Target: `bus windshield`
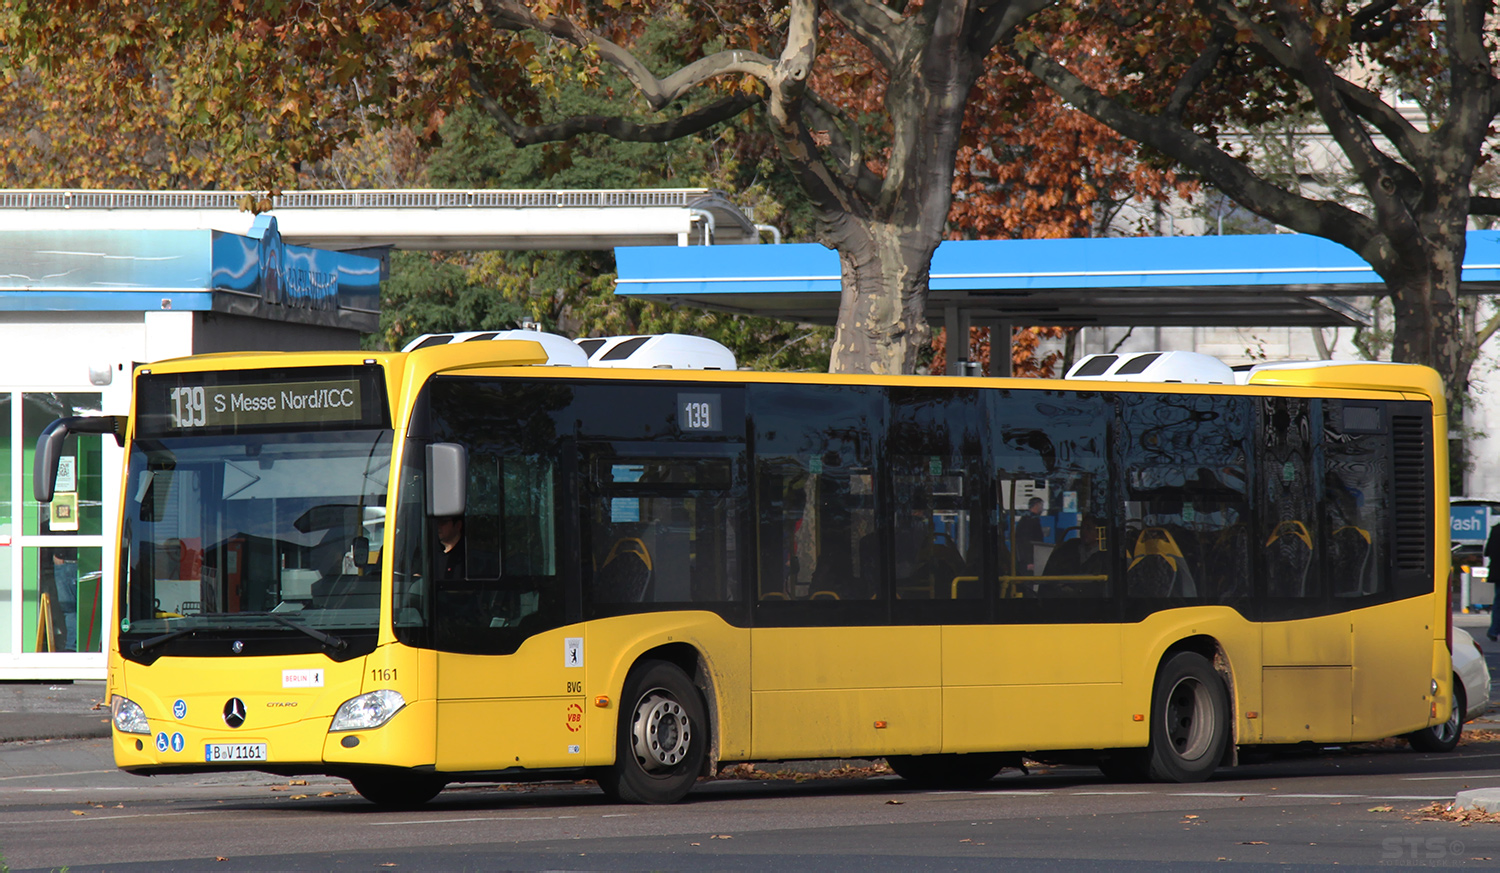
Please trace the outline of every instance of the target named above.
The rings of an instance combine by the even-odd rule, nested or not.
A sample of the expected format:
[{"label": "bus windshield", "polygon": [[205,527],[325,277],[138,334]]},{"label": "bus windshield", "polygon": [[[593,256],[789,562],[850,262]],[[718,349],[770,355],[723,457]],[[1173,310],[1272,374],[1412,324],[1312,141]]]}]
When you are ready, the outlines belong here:
[{"label": "bus windshield", "polygon": [[380,602],[380,557],[392,439],[389,429],[167,437],[135,440],[130,453],[122,541],[121,631],[133,635],[259,628],[327,635],[315,629],[373,630],[377,626]]}]

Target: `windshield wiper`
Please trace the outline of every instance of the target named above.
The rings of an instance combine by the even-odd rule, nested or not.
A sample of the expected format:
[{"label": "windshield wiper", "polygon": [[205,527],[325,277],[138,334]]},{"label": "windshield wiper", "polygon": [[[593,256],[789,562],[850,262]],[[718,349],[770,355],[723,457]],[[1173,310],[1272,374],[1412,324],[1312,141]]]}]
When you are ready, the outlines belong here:
[{"label": "windshield wiper", "polygon": [[268,618],[277,623],[289,628],[297,630],[318,641],[327,647],[335,651],[341,651],[347,647],[348,643],[342,638],[290,619],[283,615],[270,612],[248,613],[248,614]]},{"label": "windshield wiper", "polygon": [[[267,612],[254,612],[252,613],[219,613],[214,616],[219,619],[230,615],[239,616],[249,616],[259,618],[267,618],[286,627],[299,631],[316,640],[326,647],[336,651],[342,651],[349,645],[345,639],[292,620],[284,616]],[[132,653],[138,655],[179,637],[209,628],[202,627],[177,629],[135,643],[132,648]]]},{"label": "windshield wiper", "polygon": [[195,632],[198,628],[182,628],[134,643],[132,653],[137,655],[184,635]]}]

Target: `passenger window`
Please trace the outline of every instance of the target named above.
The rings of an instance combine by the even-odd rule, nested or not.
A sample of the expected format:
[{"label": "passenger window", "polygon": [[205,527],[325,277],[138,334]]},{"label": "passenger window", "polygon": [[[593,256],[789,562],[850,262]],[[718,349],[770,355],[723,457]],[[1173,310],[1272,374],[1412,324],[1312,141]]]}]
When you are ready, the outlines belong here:
[{"label": "passenger window", "polygon": [[1327,539],[1326,557],[1332,597],[1347,598],[1382,595],[1390,591],[1388,531],[1391,525],[1389,499],[1391,440],[1381,407],[1368,403],[1358,404],[1342,401],[1327,401],[1323,439],[1324,467],[1324,527]]},{"label": "passenger window", "polygon": [[998,391],[993,412],[997,436],[995,464],[1000,526],[997,545],[1001,615],[1016,611],[1009,606],[1019,600],[1106,600],[1113,596],[1115,564],[1111,556],[1114,539],[1109,508],[1109,491],[1107,426],[1113,407],[1105,397],[1090,393],[1026,391]]},{"label": "passenger window", "polygon": [[[1267,598],[1321,598],[1320,569],[1316,557],[1319,551],[1318,496],[1322,488],[1317,472],[1315,455],[1322,418],[1323,402],[1318,400],[1278,397],[1261,399],[1260,525],[1255,538],[1255,550],[1259,558]],[[1231,593],[1250,593],[1235,587]]]},{"label": "passenger window", "polygon": [[[572,444],[554,430],[573,394],[565,386],[537,385],[518,380],[439,378],[428,388],[434,441],[464,444],[468,461],[466,512],[461,517],[429,518],[422,509],[422,532],[399,531],[398,553],[412,563],[404,580],[398,571],[395,612],[399,637],[420,640],[440,650],[482,654],[512,653],[529,635],[562,625],[568,615],[563,570],[567,566],[560,541],[566,492],[559,460]],[[421,475],[416,471],[403,486],[402,507],[421,507]],[[520,408],[533,409],[534,414],[519,419],[506,411]]]},{"label": "passenger window", "polygon": [[1122,395],[1121,426],[1125,528],[1123,535],[1126,593],[1130,599],[1212,601],[1220,585],[1235,591],[1237,575],[1248,575],[1248,568],[1235,566],[1242,557],[1248,514],[1247,472],[1252,429],[1252,407],[1249,398],[1184,394]]},{"label": "passenger window", "polygon": [[586,505],[591,572],[587,584],[589,616],[639,610],[643,604],[721,604],[740,600],[740,504],[743,488],[736,487],[736,470],[742,459],[738,448],[726,448],[720,457],[655,457],[634,453],[646,447],[617,445],[585,450],[590,472]]},{"label": "passenger window", "polygon": [[[752,388],[757,457],[756,478],[760,571],[757,587],[758,609],[776,608],[781,604],[843,604],[838,612],[852,621],[885,620],[884,609],[872,608],[883,599],[879,534],[876,515],[877,481],[872,435],[882,433],[880,392],[860,386],[783,387],[766,385]],[[818,609],[786,615],[785,621],[817,621]]]}]

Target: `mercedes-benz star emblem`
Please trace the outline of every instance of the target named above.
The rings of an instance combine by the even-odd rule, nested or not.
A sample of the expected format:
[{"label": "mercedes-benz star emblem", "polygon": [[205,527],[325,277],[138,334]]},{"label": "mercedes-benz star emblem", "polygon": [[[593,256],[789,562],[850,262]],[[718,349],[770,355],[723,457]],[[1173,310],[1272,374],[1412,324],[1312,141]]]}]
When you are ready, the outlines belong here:
[{"label": "mercedes-benz star emblem", "polygon": [[231,647],[233,653],[238,654],[243,651],[244,645],[242,641],[236,640]]},{"label": "mercedes-benz star emblem", "polygon": [[223,710],[223,719],[230,728],[238,728],[245,722],[246,714],[246,708],[244,702],[237,697],[227,700]]}]

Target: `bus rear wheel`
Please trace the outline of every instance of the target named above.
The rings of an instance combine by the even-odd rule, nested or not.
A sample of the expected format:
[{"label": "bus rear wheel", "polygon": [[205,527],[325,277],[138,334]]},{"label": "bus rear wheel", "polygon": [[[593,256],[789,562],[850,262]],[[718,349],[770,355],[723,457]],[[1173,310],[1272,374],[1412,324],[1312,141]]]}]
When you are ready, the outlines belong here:
[{"label": "bus rear wheel", "polygon": [[904,780],[922,788],[975,788],[987,783],[1006,766],[1020,766],[1019,756],[1013,753],[974,753],[970,754],[940,754],[909,756],[888,756],[886,760],[891,769]]},{"label": "bus rear wheel", "polygon": [[1421,752],[1444,753],[1449,752],[1456,748],[1460,740],[1464,713],[1467,707],[1466,694],[1459,678],[1455,675],[1453,679],[1454,698],[1452,711],[1448,720],[1440,725],[1435,725],[1404,735],[1412,748]]},{"label": "bus rear wheel", "polygon": [[625,682],[616,749],[616,762],[598,774],[598,784],[609,798],[628,803],[663,804],[677,802],[691,790],[703,766],[708,730],[705,708],[697,688],[679,667],[664,661],[644,661],[633,669]]},{"label": "bus rear wheel", "polygon": [[1207,659],[1195,652],[1179,652],[1167,660],[1158,672],[1153,694],[1149,745],[1146,754],[1146,775],[1151,781],[1184,783],[1206,781],[1215,771],[1225,752],[1229,736],[1229,717],[1228,696],[1224,682]]},{"label": "bus rear wheel", "polygon": [[392,809],[414,809],[427,803],[447,786],[441,779],[417,774],[389,774],[385,775],[370,775],[354,777],[350,780],[354,788],[362,797],[379,806]]}]

